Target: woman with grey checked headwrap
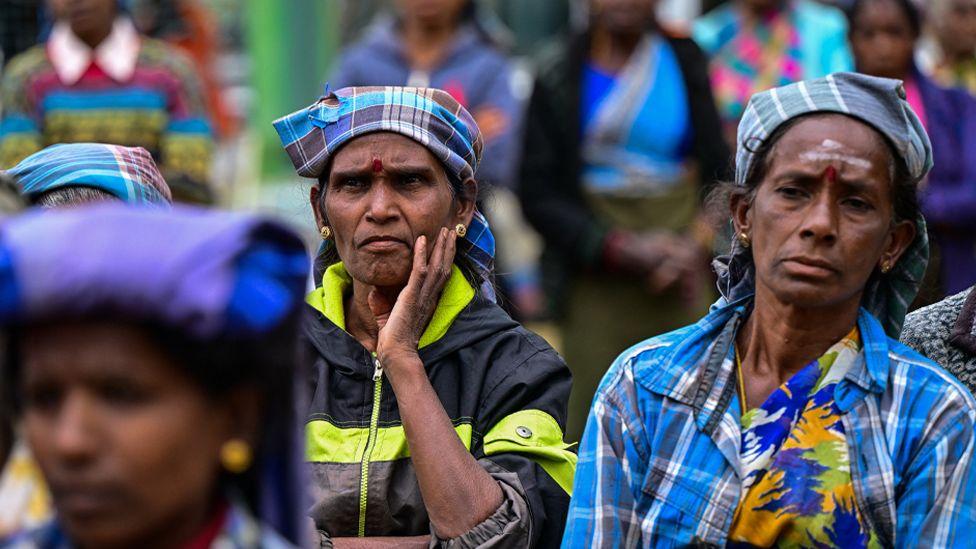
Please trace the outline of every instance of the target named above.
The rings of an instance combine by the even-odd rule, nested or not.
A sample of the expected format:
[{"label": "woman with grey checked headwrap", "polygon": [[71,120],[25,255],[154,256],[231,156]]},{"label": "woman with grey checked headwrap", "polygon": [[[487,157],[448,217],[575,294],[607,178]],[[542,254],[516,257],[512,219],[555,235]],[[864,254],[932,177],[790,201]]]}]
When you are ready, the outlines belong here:
[{"label": "woman with grey checked headwrap", "polygon": [[973,462],[976,403],[966,389],[939,366],[896,342],[908,306],[918,289],[929,253],[925,225],[919,213],[916,186],[932,167],[930,139],[906,100],[902,82],[847,73],[773,89],[751,97],[738,131],[735,183],[725,190],[736,236],[730,255],[715,261],[722,297],[698,324],[650,340],[624,353],[610,369],[597,395],[582,444],[565,540],[575,547],[611,541],[623,546],[698,545],[740,547],[910,546],[943,547],[961,545],[976,524],[976,473]]}]

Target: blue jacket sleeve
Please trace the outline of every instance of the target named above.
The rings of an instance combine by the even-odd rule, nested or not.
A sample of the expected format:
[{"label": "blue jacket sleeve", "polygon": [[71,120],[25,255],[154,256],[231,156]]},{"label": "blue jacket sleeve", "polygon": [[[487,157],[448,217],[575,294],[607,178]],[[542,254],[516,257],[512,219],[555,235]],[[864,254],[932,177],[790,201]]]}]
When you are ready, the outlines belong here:
[{"label": "blue jacket sleeve", "polygon": [[486,93],[482,94],[484,100],[478,104],[470,106],[472,114],[485,134],[485,147],[482,164],[478,169],[477,179],[499,187],[513,188],[516,170],[518,166],[525,107],[525,101],[515,95],[515,80],[520,74],[514,64],[507,60],[500,60],[486,89]]}]

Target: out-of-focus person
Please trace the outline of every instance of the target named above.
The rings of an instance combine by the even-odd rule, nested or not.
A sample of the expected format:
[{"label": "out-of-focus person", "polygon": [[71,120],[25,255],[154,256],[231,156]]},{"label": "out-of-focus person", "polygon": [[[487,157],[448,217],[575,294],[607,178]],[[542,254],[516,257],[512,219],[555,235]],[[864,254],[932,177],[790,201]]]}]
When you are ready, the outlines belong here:
[{"label": "out-of-focus person", "polygon": [[976,96],[976,0],[928,0],[924,5],[928,29],[919,49],[923,69],[930,74],[941,85],[948,87],[961,87]]},{"label": "out-of-focus person", "polygon": [[217,71],[217,57],[220,51],[219,28],[212,11],[199,0],[134,0],[132,4],[133,16],[139,29],[147,35],[172,44],[188,54],[193,61],[204,87],[208,114],[214,125],[215,133],[218,139],[225,139],[235,134],[238,125],[222,96]]},{"label": "out-of-focus person", "polygon": [[928,239],[916,195],[917,186],[932,165],[932,148],[898,81],[851,73],[839,73],[755,95],[739,127],[735,182],[721,187],[718,204],[732,220],[736,237],[730,254],[714,262],[723,296],[700,322],[636,345],[617,358],[600,387],[583,439],[564,547],[966,547],[976,526],[976,399],[945,370],[897,341],[908,307],[917,293],[928,255]]},{"label": "out-of-focus person", "polygon": [[976,287],[972,287],[934,304],[917,310],[907,316],[901,338],[902,342],[944,367],[967,386],[976,395]]},{"label": "out-of-focus person", "polygon": [[523,239],[516,237],[529,231],[511,195],[518,166],[519,148],[524,116],[525,98],[518,96],[518,80],[520,73],[508,55],[503,35],[492,25],[489,13],[479,5],[479,0],[395,0],[392,14],[382,13],[367,30],[364,37],[341,54],[328,83],[332,88],[381,85],[431,87],[445,90],[470,111],[481,129],[485,143],[484,161],[477,175],[483,189],[492,188],[491,194],[485,202],[486,213],[502,234],[516,236],[499,240],[499,280],[507,297],[511,298],[517,311],[531,317],[540,313],[542,305],[534,240],[530,237]]},{"label": "out-of-focus person", "polygon": [[67,207],[114,200],[134,205],[168,209],[172,201],[171,191],[150,154],[144,148],[92,143],[73,143],[49,146],[23,160],[6,172],[16,180],[29,205],[47,208]]},{"label": "out-of-focus person", "polygon": [[755,93],[801,80],[822,77],[833,72],[854,70],[853,60],[847,42],[847,25],[842,11],[812,0],[732,0],[700,18],[693,25],[693,37],[710,58],[709,67],[713,89],[724,125],[725,134],[729,143],[735,143],[736,127],[751,96]]},{"label": "out-of-focus person", "polygon": [[650,333],[662,333],[694,320],[703,312],[711,295],[707,263],[708,237],[697,231],[702,196],[711,183],[725,175],[730,162],[709,84],[706,58],[691,39],[672,36],[660,28],[655,19],[656,0],[589,0],[589,29],[543,54],[527,117],[519,195],[527,218],[544,237],[543,274],[548,297],[559,318],[564,354],[574,376],[568,436],[578,441],[596,386],[614,357]]},{"label": "out-of-focus person", "polygon": [[292,393],[297,359],[297,329],[308,264],[301,239],[277,224],[248,216],[184,208],[171,212],[106,204],[25,215],[0,227],[1,284],[0,319],[8,339],[3,371],[5,395],[16,407],[26,439],[50,489],[57,516],[44,526],[16,534],[7,541],[11,547],[239,547],[243,548],[286,547],[299,540],[304,502],[299,488],[300,446]]},{"label": "out-of-focus person", "polygon": [[57,0],[54,11],[57,20],[47,42],[23,53],[8,64],[0,84],[3,112],[0,118],[0,168],[9,168],[27,156],[51,144],[85,142],[99,142],[142,147],[152,153],[178,201],[204,203],[212,201],[209,179],[213,142],[201,85],[190,61],[172,47],[139,35],[129,16],[119,10],[118,0]]},{"label": "out-of-focus person", "polygon": [[324,269],[321,285],[309,294],[304,334],[308,355],[312,400],[306,416],[307,458],[312,468],[314,502],[309,511],[322,535],[339,547],[555,547],[561,538],[576,458],[563,436],[571,376],[561,357],[538,336],[523,328],[495,303],[491,281],[495,237],[477,208],[478,184],[475,179],[484,144],[474,117],[446,91],[426,88],[357,87],[340,89],[274,123],[299,176],[318,180],[308,196],[324,246],[318,260]]},{"label": "out-of-focus person", "polygon": [[[169,209],[171,200],[170,191],[148,152],[143,149],[100,144],[80,143],[49,146],[25,159],[12,169],[0,174],[16,188],[18,203],[26,207],[57,209],[82,206],[98,202],[123,202],[133,206]],[[8,434],[7,443],[0,445],[12,449],[9,463],[5,468],[0,458],[0,509],[4,510],[0,520],[0,538],[17,531],[38,526],[50,519],[52,511],[48,489],[22,435],[15,429],[9,401],[3,400],[7,410],[0,409],[0,431]],[[3,201],[0,210],[7,212],[9,201]],[[6,455],[0,447],[0,456]]]},{"label": "out-of-focus person", "polygon": [[860,73],[904,80],[907,99],[924,124],[931,139],[935,158],[935,166],[920,191],[922,208],[927,220],[935,251],[919,304],[929,304],[970,287],[976,280],[976,100],[963,90],[943,88],[922,73],[915,64],[913,53],[922,28],[919,11],[911,0],[856,0],[850,12],[852,45]]}]

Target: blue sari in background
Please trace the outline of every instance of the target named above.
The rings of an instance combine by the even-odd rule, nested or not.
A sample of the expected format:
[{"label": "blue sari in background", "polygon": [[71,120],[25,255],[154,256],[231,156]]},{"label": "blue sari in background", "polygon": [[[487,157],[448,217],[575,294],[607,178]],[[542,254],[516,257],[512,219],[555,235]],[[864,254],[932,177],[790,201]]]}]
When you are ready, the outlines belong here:
[{"label": "blue sari in background", "polygon": [[[623,70],[611,76],[590,63],[584,67],[581,93],[582,169],[581,183],[584,200],[598,223],[610,229],[637,232],[659,231],[677,233],[689,231],[698,216],[700,180],[698,163],[693,153],[694,134],[691,107],[684,74],[672,46],[663,36],[649,34],[641,41]],[[695,320],[707,309],[708,284],[701,288],[702,303],[687,303],[676,289],[653,295],[644,279],[624,273],[584,271],[575,276],[568,293],[562,327],[564,355],[574,374],[574,385],[570,405],[571,417],[578,418],[581,427],[604,370],[620,352],[651,334],[664,333]]]}]

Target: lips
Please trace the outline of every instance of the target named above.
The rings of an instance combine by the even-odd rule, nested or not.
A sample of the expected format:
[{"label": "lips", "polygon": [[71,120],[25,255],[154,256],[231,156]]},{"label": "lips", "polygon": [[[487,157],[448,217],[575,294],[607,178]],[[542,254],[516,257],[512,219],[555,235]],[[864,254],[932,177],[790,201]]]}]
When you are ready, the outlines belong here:
[{"label": "lips", "polygon": [[122,508],[123,494],[113,485],[105,483],[82,483],[70,482],[51,486],[52,496],[60,513],[80,518],[99,516],[115,512]]},{"label": "lips", "polygon": [[404,247],[408,247],[405,241],[396,237],[388,235],[377,235],[375,236],[371,236],[361,241],[359,248],[371,251],[387,251]]},{"label": "lips", "polygon": [[821,259],[799,256],[789,258],[783,261],[790,270],[800,275],[820,277],[832,275],[840,272],[832,263]]}]

